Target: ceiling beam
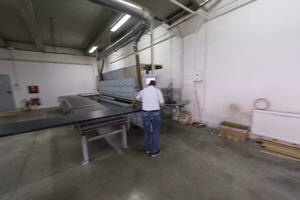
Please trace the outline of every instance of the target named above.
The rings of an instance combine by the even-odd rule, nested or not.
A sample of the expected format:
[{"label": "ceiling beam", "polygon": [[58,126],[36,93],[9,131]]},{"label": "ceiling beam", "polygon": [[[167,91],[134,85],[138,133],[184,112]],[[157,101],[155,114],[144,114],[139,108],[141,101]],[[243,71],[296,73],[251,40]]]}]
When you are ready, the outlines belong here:
[{"label": "ceiling beam", "polygon": [[[45,51],[42,53],[47,53],[62,54],[71,55],[86,56],[85,52],[82,50],[70,48],[59,47],[55,47],[55,51],[52,46],[45,45]],[[30,43],[26,43],[10,41],[6,41],[6,43],[8,46],[4,48],[11,47],[13,47],[13,49],[18,50],[24,51],[41,52],[36,48],[35,44]],[[1,43],[0,41],[0,45],[1,47]]]},{"label": "ceiling beam", "polygon": [[34,41],[35,45],[38,50],[45,51],[45,47],[42,36],[41,31],[36,18],[34,8],[31,0],[14,0],[15,5],[26,25],[31,35],[31,36]]},{"label": "ceiling beam", "polygon": [[15,4],[13,2],[5,0],[0,0],[0,6],[10,8],[14,8]]}]

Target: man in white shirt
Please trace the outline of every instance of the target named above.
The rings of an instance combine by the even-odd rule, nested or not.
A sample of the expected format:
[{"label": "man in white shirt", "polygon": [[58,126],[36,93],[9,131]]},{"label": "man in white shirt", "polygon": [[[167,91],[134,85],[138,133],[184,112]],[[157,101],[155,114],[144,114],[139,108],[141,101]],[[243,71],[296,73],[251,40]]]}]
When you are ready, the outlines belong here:
[{"label": "man in white shirt", "polygon": [[[144,89],[140,91],[133,103],[134,106],[137,100],[142,102],[143,116],[144,138],[144,149],[146,154],[151,154],[151,157],[155,157],[160,153],[159,144],[159,139],[160,117],[160,111],[161,107],[164,107],[164,99],[161,90],[160,90],[155,87],[156,83],[154,80],[150,81],[149,86]],[[150,144],[150,134],[151,124],[152,126],[153,133],[152,138],[152,144]]]}]

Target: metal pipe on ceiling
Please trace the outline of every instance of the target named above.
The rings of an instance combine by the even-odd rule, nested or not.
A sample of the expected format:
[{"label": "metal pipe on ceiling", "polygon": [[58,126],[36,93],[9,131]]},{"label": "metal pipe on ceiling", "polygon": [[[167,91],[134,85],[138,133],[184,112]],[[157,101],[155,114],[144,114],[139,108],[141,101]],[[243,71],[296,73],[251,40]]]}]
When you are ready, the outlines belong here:
[{"label": "metal pipe on ceiling", "polygon": [[89,1],[105,6],[110,7],[110,8],[120,12],[123,13],[125,13],[137,18],[147,21],[151,21],[153,18],[151,14],[147,10],[147,9],[141,7],[133,3],[129,2],[125,0],[89,0]]},{"label": "metal pipe on ceiling", "polygon": [[150,26],[150,38],[151,50],[150,48],[151,52],[151,71],[153,75],[154,73],[155,68],[154,63],[154,26],[152,26],[154,25]]},{"label": "metal pipe on ceiling", "polygon": [[135,60],[136,62],[136,68],[137,82],[138,90],[142,90],[143,89],[142,78],[141,70],[140,59],[138,47],[138,43],[144,33],[144,31],[141,31],[136,37],[134,43]]},{"label": "metal pipe on ceiling", "polygon": [[179,2],[175,0],[169,0],[170,2],[178,6],[188,12],[192,14],[196,14],[197,13],[186,6]]},{"label": "metal pipe on ceiling", "polygon": [[[122,55],[114,60],[113,60],[109,63],[111,64],[115,63],[119,61],[135,54],[135,52],[131,53],[123,55]],[[153,44],[155,46],[168,40],[174,38],[172,37],[176,37],[176,35],[171,35],[171,36],[164,39],[158,41]],[[138,52],[141,52],[150,48],[151,48],[151,44],[141,49],[138,49]]]},{"label": "metal pipe on ceiling", "polygon": [[[201,1],[197,0],[193,0],[193,2],[197,3],[199,7],[199,9],[193,13],[191,13],[188,15],[171,24],[171,27],[170,25],[169,30],[188,20],[196,14],[197,14],[205,18],[207,18],[208,13],[206,8],[205,7],[207,4],[212,2],[212,0],[203,0]],[[214,4],[212,5],[214,6],[220,2],[220,0],[215,0]],[[172,2],[175,1],[177,0],[168,0]],[[209,7],[208,9],[210,9]]]},{"label": "metal pipe on ceiling", "polygon": [[55,44],[55,29],[54,31],[55,27],[55,22],[56,22],[55,18],[51,17],[49,19],[50,27],[50,31],[51,45],[54,51],[56,51]]},{"label": "metal pipe on ceiling", "polygon": [[129,32],[117,41],[100,52],[99,51],[98,59],[100,59],[104,57],[109,55],[112,52],[120,48],[124,45],[131,39],[136,36],[139,32],[143,31],[146,27],[143,23],[139,23]]},{"label": "metal pipe on ceiling", "polygon": [[[130,2],[126,0],[88,0],[95,3],[105,6],[109,7],[122,13],[125,13],[142,20],[147,22],[146,23],[150,26],[151,33],[151,37],[153,37],[153,29],[154,27],[153,22],[154,18],[153,17],[148,10],[142,7]],[[132,30],[116,42],[105,49],[99,53],[98,59],[100,59],[108,55],[112,52],[120,48],[125,44],[137,34],[141,31],[146,28],[144,24],[140,24],[136,25]],[[153,56],[154,58],[153,40],[151,40],[151,62],[152,70],[154,67],[154,61]],[[154,71],[151,72],[154,73]]]},{"label": "metal pipe on ceiling", "polygon": [[200,3],[199,4],[200,7],[202,7],[211,2],[213,0],[205,0]]},{"label": "metal pipe on ceiling", "polygon": [[[194,16],[196,15],[194,14],[190,14],[186,16],[171,24],[171,26],[167,29],[169,30],[177,26],[190,19]],[[208,13],[206,11],[199,9],[198,12],[198,14],[206,20]]]}]

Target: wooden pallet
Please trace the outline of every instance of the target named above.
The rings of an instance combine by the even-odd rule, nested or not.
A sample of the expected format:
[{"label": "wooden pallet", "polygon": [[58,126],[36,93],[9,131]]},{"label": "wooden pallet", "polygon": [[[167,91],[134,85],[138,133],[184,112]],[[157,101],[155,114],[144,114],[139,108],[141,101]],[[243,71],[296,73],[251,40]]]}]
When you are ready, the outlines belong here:
[{"label": "wooden pallet", "polygon": [[267,150],[271,152],[272,152],[286,156],[288,156],[295,159],[300,159],[300,148],[298,148],[298,147],[285,144],[283,144],[277,141],[266,140],[262,140],[262,147],[263,147]]},{"label": "wooden pallet", "polygon": [[289,156],[284,155],[279,153],[268,150],[260,150],[260,152],[270,155],[278,157],[287,159],[295,161],[299,161],[300,163],[300,159],[293,158]]}]

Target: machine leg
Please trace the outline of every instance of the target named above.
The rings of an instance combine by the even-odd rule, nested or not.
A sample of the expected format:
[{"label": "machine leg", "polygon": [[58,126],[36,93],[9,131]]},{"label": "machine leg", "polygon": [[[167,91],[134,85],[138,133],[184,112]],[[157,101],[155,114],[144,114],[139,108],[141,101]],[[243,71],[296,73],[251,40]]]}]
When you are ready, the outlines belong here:
[{"label": "machine leg", "polygon": [[89,154],[88,149],[86,136],[84,135],[82,135],[81,140],[82,149],[83,157],[83,162],[82,160],[81,164],[84,165],[88,164],[90,160],[89,158]]},{"label": "machine leg", "polygon": [[127,139],[127,134],[126,125],[122,125],[122,135],[121,133],[122,141],[122,146],[125,150],[126,149],[128,148]]},{"label": "machine leg", "polygon": [[128,115],[126,118],[125,116],[127,123],[127,129],[128,131],[131,127],[131,123],[130,118]]}]

